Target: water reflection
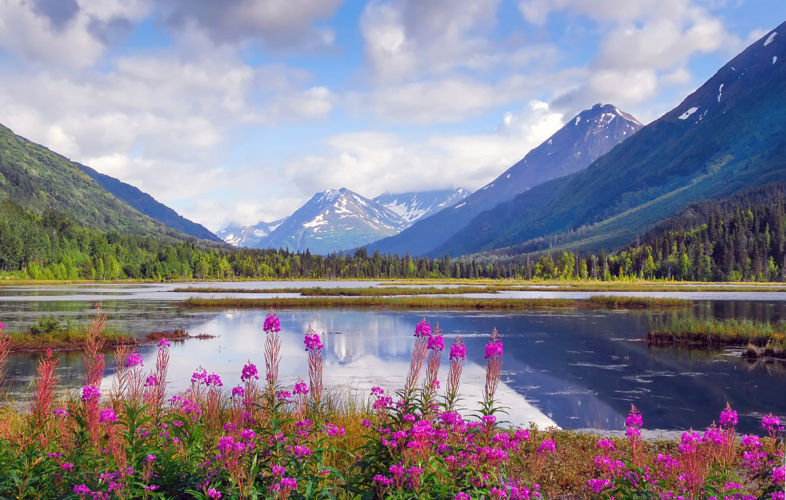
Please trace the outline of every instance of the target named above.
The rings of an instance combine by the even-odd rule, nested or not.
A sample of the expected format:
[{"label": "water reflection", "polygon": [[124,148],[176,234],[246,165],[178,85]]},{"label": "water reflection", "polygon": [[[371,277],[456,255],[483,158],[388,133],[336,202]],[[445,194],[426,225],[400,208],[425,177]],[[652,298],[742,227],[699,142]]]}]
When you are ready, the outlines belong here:
[{"label": "water reflection", "polygon": [[[496,327],[506,342],[501,389],[512,422],[535,421],[542,425],[553,423],[566,428],[596,427],[621,430],[631,403],[643,411],[647,427],[666,429],[702,428],[714,420],[727,401],[739,412],[742,431],[757,431],[757,418],[768,411],[786,415],[786,370],[764,362],[749,364],[738,357],[725,354],[648,347],[639,340],[645,336],[650,316],[645,312],[500,313],[494,312],[414,312],[331,309],[327,310],[279,310],[282,328],[282,379],[289,386],[308,372],[302,338],[309,325],[321,334],[326,347],[325,384],[368,390],[373,384],[396,390],[404,383],[415,323],[424,316],[439,324],[449,338],[460,334],[467,344],[468,362],[464,377],[464,404],[474,407],[483,385],[484,347],[489,332]],[[192,333],[209,333],[217,338],[173,343],[168,385],[172,392],[187,387],[191,374],[198,365],[219,374],[227,387],[237,384],[243,364],[248,360],[262,366],[264,339],[262,328],[265,312],[244,310],[196,311],[154,303],[109,302],[103,306],[112,324],[132,327],[136,333],[184,326]],[[11,357],[11,391],[16,398],[22,398],[35,374],[36,355],[18,354]],[[59,373],[65,386],[81,386],[82,363],[79,354],[61,354]],[[732,311],[777,316],[778,309],[739,306]],[[12,321],[21,322],[21,317],[36,313],[34,303],[25,303]],[[140,348],[147,368],[154,364],[155,347]],[[718,307],[712,303],[698,306],[696,314],[714,314]],[[67,308],[57,314],[85,315],[77,309]],[[108,360],[108,374],[112,369],[112,360]]]}]

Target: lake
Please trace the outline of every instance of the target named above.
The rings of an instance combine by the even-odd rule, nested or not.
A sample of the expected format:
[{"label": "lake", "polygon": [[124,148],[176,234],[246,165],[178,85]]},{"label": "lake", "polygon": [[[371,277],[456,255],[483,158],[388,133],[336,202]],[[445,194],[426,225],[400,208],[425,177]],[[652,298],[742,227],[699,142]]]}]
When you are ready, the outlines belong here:
[{"label": "lake", "polygon": [[[407,371],[415,324],[424,317],[444,330],[447,344],[459,334],[468,346],[462,389],[465,407],[475,409],[484,383],[484,347],[489,333],[496,326],[505,345],[501,394],[510,422],[577,428],[622,429],[631,403],[643,412],[646,428],[669,429],[703,428],[717,418],[727,401],[739,412],[741,431],[758,431],[761,415],[770,411],[786,417],[786,370],[783,363],[747,362],[734,350],[713,352],[651,347],[643,342],[651,314],[689,314],[777,321],[786,318],[786,292],[670,292],[646,291],[608,294],[690,298],[697,301],[692,310],[662,313],[638,311],[493,312],[465,311],[416,311],[349,309],[280,309],[283,342],[282,381],[289,386],[308,372],[302,338],[309,325],[321,334],[326,347],[325,384],[345,390],[366,391],[375,385],[394,390],[401,386]],[[168,385],[171,393],[185,388],[198,365],[219,374],[227,388],[238,384],[241,368],[249,360],[263,366],[264,324],[265,310],[197,310],[176,305],[190,295],[171,291],[183,286],[218,286],[203,284],[47,286],[0,287],[0,320],[11,330],[22,331],[43,315],[83,323],[99,302],[110,327],[137,335],[183,327],[192,334],[208,333],[216,338],[173,343]],[[18,353],[11,356],[9,391],[13,399],[25,400],[34,377],[38,353]],[[61,353],[59,369],[63,387],[80,388],[84,374],[79,353]],[[288,282],[222,283],[226,288],[270,288],[324,286],[373,286],[374,282],[296,283]],[[597,292],[525,291],[486,297],[510,296],[583,298]],[[139,348],[147,368],[154,364],[155,346]],[[208,294],[212,296],[265,297],[269,294]]]}]

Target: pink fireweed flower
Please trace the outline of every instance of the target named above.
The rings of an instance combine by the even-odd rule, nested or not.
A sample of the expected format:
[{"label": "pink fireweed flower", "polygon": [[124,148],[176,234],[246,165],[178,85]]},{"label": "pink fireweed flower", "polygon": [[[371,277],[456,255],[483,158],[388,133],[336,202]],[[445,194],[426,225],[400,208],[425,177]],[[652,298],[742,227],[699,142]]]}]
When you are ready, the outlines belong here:
[{"label": "pink fireweed flower", "polygon": [[720,419],[720,423],[722,427],[726,428],[736,426],[738,422],[737,412],[731,409],[729,403],[727,403],[727,407],[721,412]]},{"label": "pink fireweed flower", "polygon": [[782,466],[778,467],[774,467],[772,470],[771,481],[773,485],[783,487],[786,483],[786,466]]},{"label": "pink fireweed flower", "polygon": [[415,337],[427,337],[431,335],[431,327],[424,317],[423,320],[416,325],[415,333]]},{"label": "pink fireweed flower", "polygon": [[221,493],[217,490],[213,488],[210,488],[207,492],[207,496],[212,499],[219,499],[222,497]]},{"label": "pink fireweed flower", "polygon": [[308,394],[308,387],[306,383],[304,382],[300,382],[296,383],[293,390],[293,394],[296,395],[304,395]]},{"label": "pink fireweed flower", "polygon": [[612,483],[609,479],[590,479],[588,482],[588,487],[597,494],[599,494],[605,489],[610,487]]},{"label": "pink fireweed flower", "polygon": [[538,449],[537,452],[542,452],[555,453],[555,442],[551,439],[545,439],[541,444]]},{"label": "pink fireweed flower", "polygon": [[372,395],[377,396],[384,396],[385,392],[382,388],[378,387],[372,387],[371,392]]},{"label": "pink fireweed flower", "polygon": [[436,335],[434,336],[430,336],[427,344],[427,348],[433,351],[440,351],[444,350],[445,345],[444,344],[444,337],[440,335]]},{"label": "pink fireweed flower", "polygon": [[781,422],[779,417],[775,416],[771,413],[762,418],[762,428],[764,429],[775,430],[779,427]]},{"label": "pink fireweed flower", "polygon": [[101,396],[99,389],[95,387],[91,386],[87,386],[83,388],[81,398],[85,402],[99,399]]},{"label": "pink fireweed flower", "polygon": [[681,436],[679,448],[683,453],[696,453],[696,446],[702,443],[702,436],[696,432],[692,431],[685,431]]},{"label": "pink fireweed flower", "polygon": [[171,347],[171,345],[169,341],[165,338],[161,338],[158,344],[159,349],[162,350]]},{"label": "pink fireweed flower", "polygon": [[201,384],[205,384],[207,381],[208,375],[206,371],[203,367],[199,367],[192,375],[191,380],[192,383]]},{"label": "pink fireweed flower", "polygon": [[451,346],[450,355],[450,360],[462,360],[462,361],[466,360],[466,345],[456,343]]},{"label": "pink fireweed flower", "polygon": [[68,462],[60,465],[61,468],[65,471],[70,471],[73,469],[74,465],[73,463]]},{"label": "pink fireweed flower", "polygon": [[53,410],[53,415],[57,418],[64,418],[70,416],[70,414],[67,410],[66,408],[61,408]]},{"label": "pink fireweed flower", "polygon": [[271,470],[274,476],[283,476],[285,473],[285,467],[276,465],[272,466]]},{"label": "pink fireweed flower", "polygon": [[460,492],[455,495],[454,496],[454,500],[472,500],[472,496],[462,492]]},{"label": "pink fireweed flower", "polygon": [[597,447],[600,448],[604,449],[608,449],[611,451],[615,451],[615,446],[612,440],[610,439],[600,439],[598,442]]},{"label": "pink fireweed flower", "polygon": [[639,429],[635,427],[628,427],[626,430],[626,435],[629,437],[640,437],[641,435],[641,429]]},{"label": "pink fireweed flower", "polygon": [[291,392],[285,391],[279,391],[277,395],[278,400],[281,402],[291,402],[292,396]]},{"label": "pink fireweed flower", "polygon": [[341,435],[345,435],[345,431],[344,427],[339,427],[329,423],[325,425],[324,430],[325,434],[331,437],[335,437]]},{"label": "pink fireweed flower", "polygon": [[292,490],[297,489],[297,482],[295,478],[287,478],[285,477],[281,479],[280,484],[281,488],[287,490],[285,489]]},{"label": "pink fireweed flower", "polygon": [[134,352],[127,357],[125,365],[126,368],[133,368],[138,366],[141,367],[143,366],[143,361],[142,356]]},{"label": "pink fireweed flower", "polygon": [[492,415],[484,415],[481,420],[487,425],[493,426],[496,422],[496,417]]},{"label": "pink fireweed flower", "polygon": [[237,386],[232,389],[232,397],[234,398],[238,398],[242,399],[245,395],[245,391],[243,387],[241,386]]},{"label": "pink fireweed flower", "polygon": [[76,485],[74,486],[72,491],[80,495],[85,495],[91,493],[91,491],[86,485],[82,484],[83,485]]},{"label": "pink fireweed flower", "polygon": [[0,329],[2,329],[6,327],[4,324],[0,323]]},{"label": "pink fireweed flower", "polygon": [[279,318],[276,316],[275,312],[271,309],[265,319],[263,329],[267,333],[277,333],[281,331],[280,322]]},{"label": "pink fireweed flower", "polygon": [[206,381],[206,385],[211,386],[218,387],[222,387],[223,385],[219,375],[218,375],[214,373],[209,375],[208,374]]},{"label": "pink fireweed flower", "polygon": [[241,380],[243,382],[248,382],[254,379],[258,380],[259,379],[257,367],[249,361],[249,363],[244,366],[242,371]]},{"label": "pink fireweed flower", "polygon": [[243,429],[240,434],[241,438],[247,441],[250,441],[256,438],[256,433],[251,429]]},{"label": "pink fireweed flower", "polygon": [[641,414],[632,412],[627,416],[626,420],[625,425],[629,427],[643,427],[643,419]]},{"label": "pink fireweed flower", "polygon": [[322,343],[318,334],[315,332],[312,334],[306,333],[304,340],[305,349],[306,351],[315,352],[320,350],[324,347]]},{"label": "pink fireweed flower", "polygon": [[112,408],[108,408],[100,411],[99,423],[115,423],[119,421],[113,409]]},{"label": "pink fireweed flower", "polygon": [[145,461],[149,463],[155,461],[157,458],[157,456],[153,454],[148,454]]},{"label": "pink fireweed flower", "polygon": [[155,375],[151,375],[146,378],[145,385],[147,387],[151,387],[156,386],[160,383]]},{"label": "pink fireweed flower", "polygon": [[503,357],[503,345],[501,341],[495,342],[489,342],[486,346],[485,355],[485,359],[497,359]]}]

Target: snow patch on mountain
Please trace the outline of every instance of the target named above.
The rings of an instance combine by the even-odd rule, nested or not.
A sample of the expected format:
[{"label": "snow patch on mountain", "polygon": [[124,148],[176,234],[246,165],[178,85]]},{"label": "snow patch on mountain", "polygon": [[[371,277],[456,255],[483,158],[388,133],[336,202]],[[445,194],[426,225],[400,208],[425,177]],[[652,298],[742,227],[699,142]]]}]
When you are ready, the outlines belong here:
[{"label": "snow patch on mountain", "polygon": [[698,107],[692,107],[685,112],[681,115],[679,117],[680,120],[686,120],[693,114],[697,111],[698,111]]},{"label": "snow patch on mountain", "polygon": [[765,47],[772,43],[774,39],[777,34],[777,32],[773,32],[767,39],[764,43],[764,45]]},{"label": "snow patch on mountain", "polygon": [[471,194],[464,189],[458,188],[453,190],[446,190],[392,194],[386,193],[375,198],[375,201],[398,215],[406,222],[408,226],[421,219],[434,214],[449,206],[454,205]]}]

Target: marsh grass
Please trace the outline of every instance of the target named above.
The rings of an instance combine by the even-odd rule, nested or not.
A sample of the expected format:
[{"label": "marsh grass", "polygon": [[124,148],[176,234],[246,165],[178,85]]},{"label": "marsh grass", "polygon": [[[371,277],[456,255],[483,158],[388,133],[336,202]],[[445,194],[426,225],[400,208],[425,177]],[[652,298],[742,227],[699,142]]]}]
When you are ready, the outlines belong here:
[{"label": "marsh grass", "polygon": [[755,358],[760,347],[766,356],[786,357],[786,323],[782,322],[775,323],[733,319],[719,320],[714,318],[702,319],[691,317],[682,318],[676,317],[668,318],[653,318],[649,326],[648,339],[650,343],[658,345],[669,344],[694,345],[706,347],[741,346],[746,346],[745,354]]},{"label": "marsh grass", "polygon": [[429,309],[524,310],[563,309],[658,309],[683,308],[692,306],[692,302],[678,299],[666,299],[610,296],[594,296],[584,300],[564,299],[478,299],[463,297],[443,297],[407,296],[403,297],[322,297],[251,299],[233,298],[190,298],[183,303],[186,307],[199,308],[326,308],[342,307],[351,308]]}]

